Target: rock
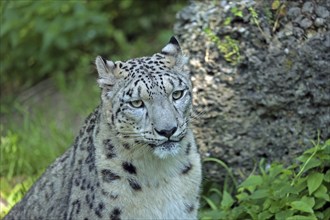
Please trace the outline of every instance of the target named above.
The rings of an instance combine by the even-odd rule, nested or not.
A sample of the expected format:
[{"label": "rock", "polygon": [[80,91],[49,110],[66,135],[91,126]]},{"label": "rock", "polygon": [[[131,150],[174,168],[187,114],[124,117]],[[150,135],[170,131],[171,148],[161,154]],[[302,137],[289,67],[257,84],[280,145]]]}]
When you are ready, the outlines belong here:
[{"label": "rock", "polygon": [[304,30],[300,28],[296,27],[294,27],[293,30],[293,34],[294,36],[299,38],[303,37],[304,33]]},{"label": "rock", "polygon": [[328,35],[327,37],[326,35],[325,43],[324,44],[326,48],[330,48],[330,35]]},{"label": "rock", "polygon": [[316,27],[320,27],[324,25],[325,23],[325,19],[321,18],[316,18],[314,23]]},{"label": "rock", "polygon": [[302,13],[305,13],[312,14],[314,9],[313,3],[311,1],[307,1],[309,2],[306,2],[303,4]]},{"label": "rock", "polygon": [[298,7],[293,7],[289,9],[287,13],[287,15],[291,20],[292,18],[292,20],[296,18],[300,15],[301,15],[301,9]]},{"label": "rock", "polygon": [[315,12],[317,16],[321,18],[325,18],[329,17],[329,12],[325,7],[321,6],[317,6]]},{"label": "rock", "polygon": [[300,22],[304,17],[303,15],[298,15],[300,16],[295,17],[293,21],[295,21],[293,22],[299,24]]},{"label": "rock", "polygon": [[300,27],[303,27],[301,28],[306,29],[312,26],[313,22],[309,19],[307,18],[302,19],[299,23]]},{"label": "rock", "polygon": [[[233,169],[234,174],[238,177],[242,174],[249,175],[253,168],[262,157],[269,163],[273,161],[291,162],[293,158],[312,145],[310,140],[316,140],[320,131],[320,140],[330,139],[330,71],[330,42],[329,17],[323,18],[315,14],[318,7],[322,7],[329,11],[330,5],[327,0],[319,0],[315,11],[310,1],[286,1],[288,13],[279,20],[280,25],[274,32],[268,21],[268,15],[264,14],[264,8],[269,6],[267,1],[261,1],[253,6],[258,14],[258,20],[261,30],[251,19],[251,15],[246,4],[254,1],[235,1],[235,6],[225,1],[206,0],[193,2],[178,14],[178,19],[175,25],[175,34],[180,38],[182,49],[191,56],[188,67],[191,71],[194,88],[194,101],[193,128],[200,151],[203,157],[214,157],[220,159]],[[204,167],[205,178],[212,178],[223,179],[226,174],[224,169],[214,164],[207,163]],[[224,25],[223,21],[231,15],[231,7],[239,8],[243,13],[243,20],[233,21],[228,25]],[[228,57],[235,47],[240,49],[235,56],[240,58],[237,63],[230,63]],[[223,40],[231,36],[235,41],[232,47]],[[271,30],[267,36],[262,30]],[[297,22],[293,22],[298,16],[302,18]],[[181,16],[182,12],[190,16]],[[209,28],[209,33],[205,32],[205,28]],[[320,20],[318,18],[324,19],[324,23]]]}]

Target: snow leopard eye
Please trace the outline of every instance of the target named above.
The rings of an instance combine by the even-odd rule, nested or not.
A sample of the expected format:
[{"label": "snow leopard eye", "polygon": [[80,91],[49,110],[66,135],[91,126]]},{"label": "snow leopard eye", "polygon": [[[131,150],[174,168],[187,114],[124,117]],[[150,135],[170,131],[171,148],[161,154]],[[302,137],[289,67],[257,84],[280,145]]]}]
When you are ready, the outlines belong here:
[{"label": "snow leopard eye", "polygon": [[142,100],[135,100],[128,103],[134,108],[141,108],[145,105],[144,104]]},{"label": "snow leopard eye", "polygon": [[173,100],[177,100],[181,98],[183,96],[184,92],[183,90],[177,90],[179,91],[174,91],[172,94],[172,96]]}]

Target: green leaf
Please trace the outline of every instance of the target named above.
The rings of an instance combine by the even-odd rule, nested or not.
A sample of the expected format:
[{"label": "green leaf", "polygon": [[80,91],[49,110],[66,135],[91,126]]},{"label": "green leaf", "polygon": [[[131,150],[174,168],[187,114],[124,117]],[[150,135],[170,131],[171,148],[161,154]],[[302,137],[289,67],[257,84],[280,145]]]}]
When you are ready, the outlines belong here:
[{"label": "green leaf", "polygon": [[247,193],[243,192],[238,194],[237,193],[236,197],[239,201],[243,201],[247,199],[248,197],[249,199],[249,195]]},{"label": "green leaf", "polygon": [[263,210],[264,210],[268,209],[271,205],[273,201],[272,199],[267,198],[263,203]]},{"label": "green leaf", "polygon": [[328,156],[329,154],[330,156],[330,139],[326,141],[326,142],[322,147],[322,148]]},{"label": "green leaf", "polygon": [[305,155],[309,154],[307,155],[310,155],[320,150],[318,146],[314,146],[316,147],[313,147],[309,149],[306,150],[306,152],[305,150],[303,154]]},{"label": "green leaf", "polygon": [[205,212],[201,213],[202,218],[201,216],[199,219],[204,220],[213,220],[213,218],[209,216],[207,216],[207,213],[203,213]]},{"label": "green leaf", "polygon": [[327,191],[328,191],[326,187],[323,185],[322,185],[315,191],[314,196],[317,198],[321,198],[327,201],[330,201],[329,195]]},{"label": "green leaf", "polygon": [[311,206],[307,203],[303,201],[295,201],[290,204],[292,208],[300,211],[309,213],[313,213],[313,211],[312,206]]},{"label": "green leaf", "polygon": [[230,194],[226,191],[224,191],[223,196],[221,203],[221,207],[224,209],[228,209],[229,208],[233,205],[234,201],[234,200]]},{"label": "green leaf", "polygon": [[237,8],[238,7],[233,7],[232,9],[231,7],[231,11],[235,16],[239,17],[243,17],[243,11]]},{"label": "green leaf", "polygon": [[247,215],[245,215],[246,213],[245,208],[242,206],[239,206],[235,207],[231,209],[231,213],[229,213],[227,218],[223,218],[226,219],[242,219],[244,215],[245,216]]},{"label": "green leaf", "polygon": [[272,9],[274,10],[278,9],[281,3],[280,0],[274,0],[271,6]]},{"label": "green leaf", "polygon": [[286,219],[294,214],[294,210],[286,210],[284,211],[283,211],[276,213],[275,218],[277,220],[281,220]]},{"label": "green leaf", "polygon": [[300,177],[294,185],[294,186],[298,193],[299,193],[306,189],[307,185],[307,177]]},{"label": "green leaf", "polygon": [[324,215],[324,219],[330,219],[330,207],[326,209],[323,213]]},{"label": "green leaf", "polygon": [[324,174],[318,173],[314,173],[310,174],[307,180],[307,183],[309,194],[310,195],[320,186],[323,180]]},{"label": "green leaf", "polygon": [[315,210],[317,210],[321,208],[325,205],[327,201],[326,201],[323,199],[316,199],[316,203],[314,207],[312,208]]},{"label": "green leaf", "polygon": [[289,217],[285,220],[316,220],[318,219],[314,216],[307,216],[299,215],[296,215]]},{"label": "green leaf", "polygon": [[330,161],[330,155],[326,155],[325,152],[321,152],[323,153],[318,154],[318,156],[321,160],[327,162],[325,163],[330,163],[327,161]]},{"label": "green leaf", "polygon": [[232,18],[231,17],[227,17],[224,22],[225,27],[226,26],[230,24],[232,20]]},{"label": "green leaf", "polygon": [[319,159],[313,158],[312,157],[306,165],[304,169],[304,173],[305,172],[313,168],[320,166],[322,163]]},{"label": "green leaf", "polygon": [[277,213],[286,205],[285,202],[284,202],[281,200],[275,200],[271,203],[271,207],[268,209],[273,213]]},{"label": "green leaf", "polygon": [[[283,168],[283,164],[275,164],[277,165],[272,165],[269,171],[269,175],[271,178],[275,178],[276,177],[281,173],[285,171],[286,169]],[[290,175],[290,172],[289,173]]]},{"label": "green leaf", "polygon": [[267,211],[264,211],[259,214],[258,215],[258,219],[266,219],[264,220],[269,219],[274,216],[273,215],[273,214],[266,210]]},{"label": "green leaf", "polygon": [[261,190],[256,190],[256,191],[252,193],[250,197],[253,199],[259,199],[264,198],[269,196],[269,190],[267,189],[259,189]]},{"label": "green leaf", "polygon": [[312,197],[303,196],[301,200],[302,201],[306,203],[312,207],[315,205],[315,199]]},{"label": "green leaf", "polygon": [[330,170],[327,170],[326,174],[324,176],[324,181],[329,182],[330,182]]},{"label": "green leaf", "polygon": [[246,209],[246,212],[249,214],[252,219],[257,219],[257,214],[260,213],[261,210],[259,206],[258,205],[254,205],[253,204],[249,205]]},{"label": "green leaf", "polygon": [[216,210],[216,211],[214,210],[212,211],[202,211],[199,213],[200,217],[200,219],[205,220],[222,219],[226,219],[226,213],[221,211]]},{"label": "green leaf", "polygon": [[[298,179],[298,180],[294,186],[291,186],[290,181],[292,179],[284,178],[286,179],[277,180],[272,183],[270,183],[271,185],[272,191],[271,191],[273,196],[278,199],[283,198],[287,196],[287,194],[299,194],[299,188],[295,187],[300,183],[301,179]],[[302,190],[304,190],[306,187],[306,183],[305,185]]]},{"label": "green leaf", "polygon": [[218,209],[215,203],[210,199],[205,196],[203,196],[201,197],[205,200],[212,210],[217,210]]},{"label": "green leaf", "polygon": [[246,187],[257,186],[262,184],[262,177],[260,176],[252,175],[248,177],[244,182],[240,184],[240,187]]},{"label": "green leaf", "polygon": [[317,218],[318,219],[325,219],[324,216],[323,212],[316,212],[315,215]]}]

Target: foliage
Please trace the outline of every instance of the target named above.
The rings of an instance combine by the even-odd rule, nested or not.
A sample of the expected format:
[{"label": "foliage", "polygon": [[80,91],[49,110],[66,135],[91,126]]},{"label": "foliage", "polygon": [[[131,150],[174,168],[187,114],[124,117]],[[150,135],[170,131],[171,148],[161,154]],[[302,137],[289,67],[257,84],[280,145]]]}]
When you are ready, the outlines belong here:
[{"label": "foliage", "polygon": [[[225,59],[227,61],[235,65],[241,60],[240,53],[239,42],[231,37],[230,35],[227,35],[222,39],[213,32],[211,28],[207,28],[203,31],[209,39],[215,44]],[[241,5],[233,3],[233,4],[226,18],[223,22],[223,25],[226,26],[230,25],[235,19],[244,19],[245,16],[249,16],[251,22],[256,25],[260,33],[268,44],[270,40],[270,35],[263,30],[260,21],[258,12],[252,6],[248,7],[244,4]],[[274,33],[279,26],[279,22],[280,18],[284,16],[286,12],[286,4],[282,3],[278,0],[274,0],[269,7],[263,8],[264,13],[268,19],[267,20],[271,23],[273,23],[273,31]]]},{"label": "foliage", "polygon": [[[178,1],[174,0],[168,1],[161,0],[157,1],[149,1],[147,5],[144,0],[128,0],[90,1],[86,0],[76,1],[54,1],[50,0],[42,1],[7,1],[1,1],[0,7],[1,11],[1,24],[0,33],[1,43],[0,54],[2,58],[1,63],[0,84],[2,92],[9,93],[23,87],[27,87],[49,76],[69,75],[71,79],[76,78],[75,74],[88,73],[86,69],[97,55],[104,55],[112,59],[117,59],[120,55],[125,54],[125,58],[141,55],[140,48],[145,54],[155,49],[147,45],[161,41],[167,41],[171,34],[172,25],[175,18],[175,13],[185,2],[184,0]],[[131,47],[133,43],[140,46]]]},{"label": "foliage", "polygon": [[286,14],[286,2],[282,2],[279,0],[274,0],[272,3],[271,8],[273,11],[274,9],[276,14],[275,17],[276,17],[274,23],[272,30],[274,33],[279,26],[279,24],[280,18],[284,17]]},{"label": "foliage", "polygon": [[21,147],[19,141],[19,135],[12,132],[13,131],[8,130],[6,136],[1,136],[0,145],[1,160],[0,179],[1,189],[0,196],[6,204],[1,206],[0,214],[0,218],[3,218],[6,213],[10,210],[13,205],[20,201],[26,192],[31,186],[36,179],[38,175],[34,175],[30,177],[23,177],[21,173],[31,173],[33,169],[33,163],[25,158],[26,151],[30,151],[26,148]]},{"label": "foliage", "polygon": [[[223,23],[224,26],[228,26],[235,20],[240,19],[244,20],[246,16],[249,17],[250,22],[256,25],[260,33],[268,44],[270,40],[270,33],[265,32],[262,27],[261,20],[258,15],[265,16],[267,21],[265,25],[272,26],[272,32],[275,32],[279,27],[281,18],[285,17],[286,13],[286,5],[287,5],[286,1],[273,0],[266,3],[264,3],[262,8],[256,4],[255,8],[251,6],[247,7],[244,3],[242,4],[237,4],[233,3],[227,16]],[[262,12],[258,14],[257,10]]]},{"label": "foliage", "polygon": [[238,17],[243,18],[243,10],[237,7],[238,6],[234,6],[230,9],[231,15],[227,16],[224,22],[224,24],[225,26],[230,25],[231,21],[232,23],[233,18]]},{"label": "foliage", "polygon": [[[21,199],[33,183],[52,161],[66,150],[72,143],[77,132],[73,127],[72,123],[77,115],[82,119],[88,115],[96,106],[98,102],[99,89],[96,84],[95,79],[91,79],[87,77],[77,81],[74,85],[67,85],[63,82],[59,82],[62,88],[63,97],[68,104],[65,109],[58,108],[52,109],[52,100],[45,99],[37,105],[32,113],[16,103],[11,109],[17,114],[6,114],[10,120],[5,124],[7,129],[2,125],[0,132],[1,137],[0,146],[0,178],[1,192],[0,196],[5,205],[1,205],[0,218],[5,215],[15,203]],[[67,120],[59,120],[55,115],[61,113],[60,110]]]},{"label": "foliage", "polygon": [[[77,115],[84,119],[97,105],[99,101],[98,97],[99,91],[94,78],[92,79],[86,77],[67,87],[63,84],[62,92],[59,94],[65,103],[65,108],[58,107],[53,109],[52,106],[57,105],[64,105],[59,103],[53,103],[52,99],[45,98],[44,100],[39,100],[38,105],[32,104],[34,108],[32,112],[19,104],[12,106],[13,113],[5,114],[10,120],[2,125],[0,132],[1,137],[0,146],[1,159],[0,163],[1,167],[0,172],[0,177],[13,178],[14,176],[29,175],[35,175],[48,166],[54,159],[65,151],[73,142],[76,131],[73,127],[72,123]],[[55,116],[58,114],[65,115],[66,121]],[[82,120],[79,124],[83,123]]]},{"label": "foliage", "polygon": [[227,61],[233,64],[237,64],[240,60],[240,53],[239,44],[237,40],[232,39],[229,35],[225,36],[223,40],[220,39],[210,28],[206,28],[204,31],[205,33],[217,47],[219,50],[223,55],[226,61]]},{"label": "foliage", "polygon": [[10,210],[16,203],[20,201],[28,190],[33,184],[37,179],[39,175],[35,175],[30,177],[25,177],[22,181],[22,178],[14,178],[9,179],[4,177],[0,177],[1,187],[0,197],[6,199],[4,200],[7,204],[1,206],[0,215],[0,219],[2,219]]},{"label": "foliage", "polygon": [[263,165],[263,161],[260,162],[259,169],[260,174],[252,174],[235,189],[229,188],[227,184],[222,188],[213,184],[210,188],[206,188],[204,195],[204,199],[200,215],[201,219],[263,219],[286,219],[290,220],[299,219],[330,219],[330,209],[329,205],[330,199],[328,192],[330,191],[330,140],[327,140],[324,144],[316,143],[313,148],[306,151],[297,158],[297,163],[285,168],[282,164],[274,163],[265,169]]},{"label": "foliage", "polygon": [[[1,154],[1,166],[0,175],[1,177],[12,178],[15,176],[24,175],[32,175],[37,173],[41,167],[45,168],[55,157],[62,153],[68,147],[63,144],[73,139],[73,133],[63,130],[63,128],[58,128],[55,122],[49,121],[39,113],[39,119],[32,119],[25,118],[31,122],[24,124],[22,129],[16,130],[17,134],[10,130],[7,130],[7,134],[1,136],[1,142],[0,146]],[[36,160],[36,158],[42,158],[42,160]],[[48,130],[44,128],[48,126]],[[40,139],[44,138],[44,140]]]},{"label": "foliage", "polygon": [[[286,16],[286,8],[287,4],[286,1],[274,0],[269,2],[269,7],[266,7],[262,8],[263,12],[266,17],[269,24],[267,25],[271,26],[272,24],[272,31],[273,33],[279,28],[280,24],[280,19]],[[248,10],[250,14],[251,18],[250,17],[251,22],[255,24],[258,28],[261,34],[268,43],[270,40],[270,36],[262,29],[261,24],[258,13],[257,12],[255,8],[249,6]]]},{"label": "foliage", "polygon": [[251,21],[257,26],[260,32],[266,41],[269,42],[270,40],[270,36],[269,36],[265,33],[261,27],[259,20],[259,16],[255,9],[253,7],[249,7],[248,9],[250,13],[251,17]]}]

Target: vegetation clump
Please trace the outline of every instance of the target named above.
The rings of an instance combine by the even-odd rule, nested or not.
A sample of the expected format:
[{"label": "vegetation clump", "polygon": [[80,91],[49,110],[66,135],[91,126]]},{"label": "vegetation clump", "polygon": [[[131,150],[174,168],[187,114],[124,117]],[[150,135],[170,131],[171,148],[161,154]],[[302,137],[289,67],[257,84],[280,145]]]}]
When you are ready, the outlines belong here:
[{"label": "vegetation clump", "polygon": [[230,37],[229,35],[225,36],[223,40],[221,40],[218,36],[213,33],[211,29],[208,28],[204,30],[204,31],[209,38],[210,38],[213,43],[215,43],[217,47],[225,59],[227,61],[235,65],[236,64],[240,61],[240,51],[238,41]]},{"label": "vegetation clump", "polygon": [[305,151],[301,156],[297,157],[297,163],[294,163],[287,167],[279,163],[273,163],[269,166],[264,167],[264,161],[259,162],[258,174],[254,172],[240,184],[230,188],[228,181],[223,188],[218,186],[214,183],[210,183],[206,184],[200,216],[202,220],[211,219],[258,219],[299,220],[330,219],[330,209],[329,205],[330,199],[328,192],[330,191],[330,139],[323,144],[314,143],[314,147]]}]

